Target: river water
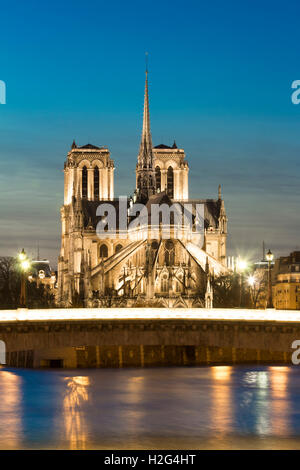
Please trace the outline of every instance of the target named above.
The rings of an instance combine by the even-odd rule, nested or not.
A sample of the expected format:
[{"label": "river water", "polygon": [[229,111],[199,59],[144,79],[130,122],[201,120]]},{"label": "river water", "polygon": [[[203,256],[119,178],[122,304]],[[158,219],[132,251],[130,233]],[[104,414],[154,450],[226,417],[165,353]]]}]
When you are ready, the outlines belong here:
[{"label": "river water", "polygon": [[30,370],[4,368],[0,369],[0,449],[194,449],[286,449],[291,448],[300,449],[300,367],[256,366],[215,366],[217,367],[132,369]]}]

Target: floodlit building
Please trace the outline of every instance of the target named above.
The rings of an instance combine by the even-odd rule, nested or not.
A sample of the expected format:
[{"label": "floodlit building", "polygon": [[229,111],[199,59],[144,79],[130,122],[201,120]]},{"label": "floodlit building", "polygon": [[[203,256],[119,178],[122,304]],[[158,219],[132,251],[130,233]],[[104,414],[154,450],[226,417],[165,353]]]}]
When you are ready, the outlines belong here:
[{"label": "floodlit building", "polygon": [[57,276],[55,272],[51,268],[49,260],[43,259],[45,260],[32,260],[30,264],[30,272],[28,278],[30,282],[35,282],[39,285],[42,284],[47,287],[51,290],[56,289],[57,285]]},{"label": "floodlit building", "polygon": [[[227,219],[220,185],[216,199],[189,199],[189,167],[184,150],[178,147],[175,142],[172,146],[162,145],[153,146],[150,125],[148,85],[148,72],[146,72],[142,134],[136,167],[136,183],[133,195],[128,198],[118,199],[114,197],[114,179],[115,165],[108,148],[91,145],[77,146],[74,141],[65,161],[64,203],[61,209],[62,232],[61,249],[58,265],[58,303],[63,306],[82,305],[95,307],[100,306],[141,306],[146,305],[169,306],[204,306],[208,273],[215,275],[227,272],[226,261]],[[110,221],[115,213],[115,222]],[[169,210],[169,220],[165,217]]]},{"label": "floodlit building", "polygon": [[276,309],[300,309],[300,251],[294,251],[288,256],[279,258],[275,262],[273,273],[273,304]]}]

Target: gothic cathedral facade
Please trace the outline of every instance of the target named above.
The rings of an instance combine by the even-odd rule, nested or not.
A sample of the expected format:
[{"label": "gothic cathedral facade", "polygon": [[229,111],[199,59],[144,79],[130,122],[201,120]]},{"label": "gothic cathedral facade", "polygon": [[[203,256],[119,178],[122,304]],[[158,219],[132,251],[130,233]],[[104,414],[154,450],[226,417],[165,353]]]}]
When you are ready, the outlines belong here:
[{"label": "gothic cathedral facade", "polygon": [[[136,187],[133,196],[123,201],[114,197],[114,163],[107,148],[94,146],[90,144],[78,147],[74,141],[64,166],[64,203],[61,209],[61,221],[62,225],[61,248],[58,265],[58,304],[63,307],[79,306],[92,307],[129,307],[133,306],[186,307],[204,307],[210,275],[216,276],[227,272],[226,261],[227,218],[220,186],[216,199],[189,199],[189,169],[184,150],[177,147],[175,141],[173,146],[159,145],[153,148],[150,126],[148,83],[148,73],[146,73],[142,135],[136,167]],[[133,215],[130,208],[137,204],[145,206],[150,215],[157,207],[180,208],[184,206],[189,208],[192,224],[178,231],[172,218],[167,222],[160,217],[154,234],[148,227],[151,223],[149,216],[144,224],[131,223],[137,219],[137,214]],[[118,218],[124,204],[128,226],[117,222],[113,235],[110,230],[103,231],[100,237],[97,228],[99,222],[103,223],[107,214],[104,209],[112,207]],[[200,236],[195,236],[195,212],[197,206],[202,207],[203,229]]]}]

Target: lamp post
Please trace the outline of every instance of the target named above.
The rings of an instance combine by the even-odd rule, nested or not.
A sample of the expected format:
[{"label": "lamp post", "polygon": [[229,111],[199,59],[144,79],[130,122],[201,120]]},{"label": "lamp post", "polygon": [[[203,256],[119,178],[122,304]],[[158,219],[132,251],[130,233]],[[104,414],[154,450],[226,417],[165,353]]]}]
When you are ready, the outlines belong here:
[{"label": "lamp post", "polygon": [[30,264],[25,251],[24,247],[19,255],[19,259],[21,268],[21,281],[20,302],[20,307],[22,308],[26,308],[27,299],[26,298],[26,271],[30,268]]},{"label": "lamp post", "polygon": [[273,308],[272,296],[272,292],[271,273],[271,263],[274,257],[274,256],[270,249],[266,255],[266,258],[268,262],[268,293],[267,308]]}]

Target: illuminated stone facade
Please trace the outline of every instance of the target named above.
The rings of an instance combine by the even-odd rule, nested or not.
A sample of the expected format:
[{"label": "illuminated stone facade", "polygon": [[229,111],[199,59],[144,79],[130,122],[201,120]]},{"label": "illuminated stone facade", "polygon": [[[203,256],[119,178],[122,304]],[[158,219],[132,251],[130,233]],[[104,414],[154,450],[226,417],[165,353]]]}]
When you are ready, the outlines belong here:
[{"label": "illuminated stone facade", "polygon": [[300,310],[300,251],[294,251],[289,256],[281,257],[275,261],[273,272],[273,304],[276,309],[283,309]]},{"label": "illuminated stone facade", "polygon": [[[119,222],[123,203],[114,197],[114,163],[107,148],[89,145],[78,147],[74,141],[65,164],[64,204],[61,209],[62,231],[62,241],[58,267],[58,304],[62,306],[82,305],[91,307],[110,306],[143,306],[148,305],[184,307],[204,306],[208,274],[218,275],[227,271],[226,260],[227,219],[220,187],[216,199],[189,199],[188,173],[189,169],[184,150],[177,147],[175,141],[172,146],[160,145],[153,147],[150,126],[148,79],[146,72],[143,125],[141,141],[136,168],[136,186],[133,196],[124,202],[127,221],[126,228],[118,222],[113,237],[110,230],[99,239],[97,225],[105,219],[104,209],[109,206],[114,208]],[[149,227],[153,228],[152,221],[143,226],[134,224],[138,217],[130,212],[135,204],[144,204],[151,215],[156,207],[163,205],[172,208],[177,203],[176,209],[188,206],[193,224],[188,226],[183,221],[180,234],[171,216],[168,224],[160,219],[155,234],[149,232]],[[197,206],[202,207],[203,215],[203,229],[200,237],[195,234]],[[167,228],[170,232],[166,240],[165,233]]]}]

